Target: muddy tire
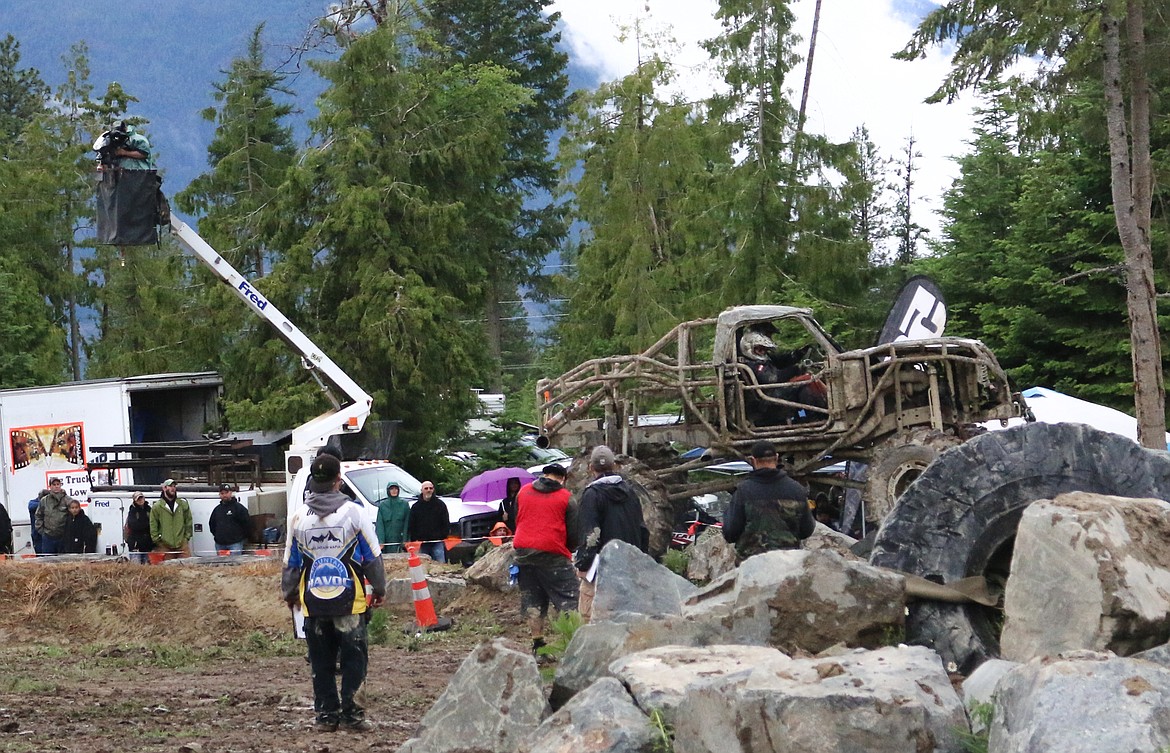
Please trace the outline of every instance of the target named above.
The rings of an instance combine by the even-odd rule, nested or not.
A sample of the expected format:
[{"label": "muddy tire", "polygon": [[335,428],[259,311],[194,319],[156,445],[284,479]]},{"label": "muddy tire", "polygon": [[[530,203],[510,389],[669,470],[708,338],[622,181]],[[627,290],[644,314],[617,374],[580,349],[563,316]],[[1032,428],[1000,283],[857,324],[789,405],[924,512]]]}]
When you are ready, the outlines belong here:
[{"label": "muddy tire", "polygon": [[960,443],[954,436],[934,432],[894,436],[876,450],[869,466],[863,496],[866,503],[865,514],[867,522],[872,525],[880,524],[893,508],[897,500],[942,452]]},{"label": "muddy tire", "polygon": [[[1083,425],[1035,423],[984,434],[940,455],[897,502],[878,533],[870,559],[871,564],[911,573],[942,584],[978,574],[987,578],[993,593],[1000,593],[1008,575],[1016,530],[1024,509],[1036,499],[1050,499],[1064,492],[1081,491],[1128,497],[1170,499],[1170,455],[1144,449],[1123,437]],[[918,601],[909,604],[906,628],[908,642],[934,648],[944,659],[966,675],[985,659],[998,655],[1002,610],[977,605]]]}]

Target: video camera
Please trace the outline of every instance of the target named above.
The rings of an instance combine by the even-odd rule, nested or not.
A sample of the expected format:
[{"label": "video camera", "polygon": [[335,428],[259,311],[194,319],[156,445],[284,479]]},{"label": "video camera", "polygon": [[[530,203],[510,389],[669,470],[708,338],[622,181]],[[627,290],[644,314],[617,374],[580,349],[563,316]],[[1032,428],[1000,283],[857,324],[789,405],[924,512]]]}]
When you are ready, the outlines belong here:
[{"label": "video camera", "polygon": [[98,162],[103,165],[112,165],[116,161],[115,152],[126,144],[130,135],[124,130],[115,130],[111,129],[102,133],[94,143],[92,149],[98,153]]}]

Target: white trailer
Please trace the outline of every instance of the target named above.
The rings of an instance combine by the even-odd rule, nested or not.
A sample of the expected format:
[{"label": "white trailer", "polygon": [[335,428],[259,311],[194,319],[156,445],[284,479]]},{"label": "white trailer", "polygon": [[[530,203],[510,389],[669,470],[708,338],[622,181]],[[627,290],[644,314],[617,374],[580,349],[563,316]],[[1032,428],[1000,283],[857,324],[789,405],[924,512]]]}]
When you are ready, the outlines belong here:
[{"label": "white trailer", "polygon": [[[135,443],[199,440],[209,427],[220,426],[219,403],[223,387],[222,379],[212,371],[96,380],[32,388],[0,390],[0,495],[13,521],[16,555],[33,554],[29,502],[35,500],[53,478],[61,478],[66,493],[78,499],[95,524],[101,525],[98,552],[122,550],[122,526],[129,497],[93,493],[87,464],[105,462],[105,455],[90,448]],[[129,467],[107,471],[101,482],[128,488],[144,486],[157,496],[159,480]]]}]

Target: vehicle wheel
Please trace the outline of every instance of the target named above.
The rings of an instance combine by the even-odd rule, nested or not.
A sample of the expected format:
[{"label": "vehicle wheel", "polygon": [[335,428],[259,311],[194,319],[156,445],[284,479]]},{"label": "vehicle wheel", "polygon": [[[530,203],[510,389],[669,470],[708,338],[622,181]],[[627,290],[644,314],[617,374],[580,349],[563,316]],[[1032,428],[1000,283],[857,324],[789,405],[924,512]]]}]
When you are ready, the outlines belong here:
[{"label": "vehicle wheel", "polygon": [[888,440],[876,451],[870,464],[863,494],[866,506],[865,512],[867,523],[879,524],[893,508],[896,501],[942,452],[961,443],[957,437],[936,432],[896,436]]},{"label": "vehicle wheel", "polygon": [[[1050,499],[1064,492],[1081,491],[1135,498],[1170,499],[1170,455],[1145,449],[1124,437],[1083,425],[1034,423],[981,435],[941,455],[899,499],[879,530],[870,559],[871,564],[911,573],[942,584],[973,576],[985,576],[993,594],[1001,594],[1009,573],[1016,529],[1024,509],[1036,499]],[[985,659],[998,655],[1002,608],[916,600],[909,605],[906,629],[908,642],[932,648],[966,675]]]}]

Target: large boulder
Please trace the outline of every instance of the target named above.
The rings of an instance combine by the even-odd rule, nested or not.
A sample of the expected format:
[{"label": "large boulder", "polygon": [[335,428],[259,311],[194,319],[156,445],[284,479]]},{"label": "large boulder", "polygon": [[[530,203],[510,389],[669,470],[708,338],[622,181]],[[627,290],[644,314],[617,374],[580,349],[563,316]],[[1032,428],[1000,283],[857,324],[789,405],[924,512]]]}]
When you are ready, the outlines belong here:
[{"label": "large boulder", "polygon": [[697,648],[672,645],[641,651],[621,657],[609,665],[609,672],[627,688],[640,708],[648,713],[652,710],[658,710],[667,724],[674,724],[676,710],[691,689],[716,679],[731,675],[746,675],[756,668],[767,668],[779,671],[785,669],[792,661],[788,656],[773,648],[758,646],[717,645]]},{"label": "large boulder", "polygon": [[400,753],[448,753],[465,752],[474,740],[474,749],[483,753],[510,753],[539,726],[548,709],[536,661],[529,652],[518,650],[501,638],[480,645],[469,654],[450,681],[446,689],[425,715],[415,736],[400,748]]},{"label": "large boulder", "polygon": [[[435,603],[440,605],[454,599],[464,591],[466,583],[463,578],[439,575],[435,576],[427,576],[428,588]],[[395,578],[387,580],[386,602],[391,605],[409,605],[414,603],[414,596],[413,581],[408,578]]]},{"label": "large boulder", "polygon": [[1108,650],[1125,656],[1170,640],[1170,504],[1159,499],[1133,499],[1076,492],[1034,503],[1024,511],[1017,533],[1011,571],[1006,587],[1001,648],[1004,658],[1021,662],[1077,649]]},{"label": "large boulder", "polygon": [[689,620],[677,616],[659,617],[648,617],[636,615],[620,615],[618,621],[596,622],[584,625],[576,631],[557,667],[550,695],[550,702],[555,709],[598,679],[610,675],[609,667],[616,659],[640,651],[665,645],[688,646],[707,646],[727,642],[727,634],[719,624]]},{"label": "large boulder", "polygon": [[1111,654],[1081,651],[1068,653],[1055,660],[1035,659],[1008,672],[998,683],[994,698],[995,710],[989,737],[989,750],[995,753],[1033,753],[1037,751],[1059,751],[1063,753],[1100,753],[1104,751],[1124,751],[1128,753],[1160,753],[1170,746],[1170,670],[1151,662],[1128,658],[1119,658]]},{"label": "large boulder", "polygon": [[694,543],[688,548],[687,578],[694,581],[707,582],[725,574],[736,568],[736,555],[733,545],[725,541],[720,528],[708,527],[699,535]]},{"label": "large boulder", "polygon": [[959,734],[968,729],[964,711],[936,653],[923,647],[888,647],[872,651],[858,651],[830,659],[794,659],[786,668],[760,667],[743,674],[717,678],[691,689],[676,711],[674,750],[678,753],[771,753],[836,753],[840,752],[903,753],[910,751],[958,753],[964,749]]},{"label": "large boulder", "polygon": [[[591,685],[545,721],[518,749],[522,753],[563,753],[570,750],[576,753],[649,753],[656,749],[655,740],[660,734],[649,718],[639,710],[621,683],[612,678],[603,678]],[[479,750],[469,745],[464,751]]]},{"label": "large boulder", "polygon": [[601,550],[597,573],[595,598],[592,615],[592,620],[606,620],[621,612],[658,616],[680,614],[684,601],[699,590],[695,585],[656,562],[636,547],[620,540],[615,540],[606,544]]},{"label": "large boulder", "polygon": [[876,568],[862,562],[848,560],[830,551],[785,550],[768,552],[748,558],[736,570],[716,580],[687,601],[683,614],[690,620],[719,624],[727,631],[727,643],[770,645],[791,654],[797,652],[817,653],[838,643],[853,647],[878,647],[901,636],[904,616],[904,581],[900,574]]},{"label": "large boulder", "polygon": [[464,574],[467,581],[493,590],[504,592],[513,589],[510,580],[510,568],[514,561],[513,544],[509,541],[491,549],[467,569]]}]

